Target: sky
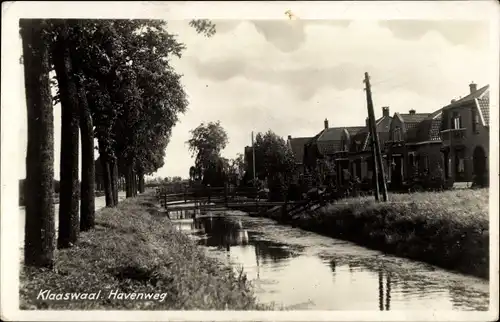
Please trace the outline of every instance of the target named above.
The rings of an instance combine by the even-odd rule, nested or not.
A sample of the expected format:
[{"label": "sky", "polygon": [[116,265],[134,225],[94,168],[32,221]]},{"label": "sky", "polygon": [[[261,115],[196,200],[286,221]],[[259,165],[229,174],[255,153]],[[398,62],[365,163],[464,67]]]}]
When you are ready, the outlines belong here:
[{"label": "sky", "polygon": [[[251,143],[251,132],[264,132],[270,129],[282,137],[312,137],[323,129],[325,117],[329,120],[330,127],[364,125],[367,112],[363,80],[365,71],[370,74],[376,118],[382,115],[382,106],[389,106],[391,115],[396,112],[406,113],[410,110],[430,113],[469,93],[469,84],[474,81],[480,88],[489,82],[490,37],[488,21],[454,20],[303,20],[299,18],[291,20],[213,20],[218,31],[213,37],[207,38],[199,34],[184,20],[168,21],[168,30],[187,46],[181,58],[172,60],[172,65],[182,76],[182,82],[189,99],[188,111],[179,118],[166,151],[165,165],[153,176],[187,176],[194,161],[186,145],[191,130],[203,122],[220,121],[229,136],[229,142],[222,154],[226,157],[233,158]],[[60,107],[55,105],[55,177],[59,179],[60,129]],[[26,109],[22,108],[23,124],[19,130],[19,138],[26,147]],[[25,105],[21,64],[19,70],[19,101]],[[22,167],[18,178],[24,178],[26,170]],[[25,153],[20,155],[20,162],[25,163]],[[21,44],[19,40],[18,47],[20,56]]]}]

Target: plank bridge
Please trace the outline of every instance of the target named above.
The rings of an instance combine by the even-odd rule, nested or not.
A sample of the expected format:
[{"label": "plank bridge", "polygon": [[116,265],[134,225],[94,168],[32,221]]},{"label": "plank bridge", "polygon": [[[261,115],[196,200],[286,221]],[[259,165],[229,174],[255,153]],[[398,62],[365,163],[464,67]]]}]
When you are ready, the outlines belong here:
[{"label": "plank bridge", "polygon": [[174,191],[161,187],[156,189],[156,195],[169,218],[181,219],[207,216],[211,213],[216,212],[223,215],[226,210],[238,210],[243,211],[251,215],[256,215],[268,212],[275,212],[280,211],[285,215],[301,210],[302,208],[311,206],[311,200],[291,201],[268,201],[266,196],[259,196],[259,192],[257,188],[240,187],[185,187],[182,192]]}]

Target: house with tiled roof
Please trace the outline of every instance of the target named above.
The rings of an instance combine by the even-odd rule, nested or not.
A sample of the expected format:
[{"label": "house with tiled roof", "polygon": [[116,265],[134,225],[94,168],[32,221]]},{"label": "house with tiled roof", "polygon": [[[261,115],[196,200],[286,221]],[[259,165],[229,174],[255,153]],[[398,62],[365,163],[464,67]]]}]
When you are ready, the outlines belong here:
[{"label": "house with tiled roof", "polygon": [[326,160],[330,162],[336,162],[340,172],[343,168],[349,169],[349,160],[348,156],[352,138],[361,130],[365,127],[361,126],[341,127],[329,127],[327,118],[324,123],[324,129],[305,144],[304,155],[304,162],[305,168],[310,170],[316,167],[318,160]]},{"label": "house with tiled roof", "polygon": [[490,118],[489,107],[489,84],[478,89],[476,84],[473,83],[469,85],[469,94],[461,99],[451,101],[451,103],[443,108],[440,131],[442,140],[442,149],[446,178],[454,182],[471,182],[474,176],[484,177],[488,175],[489,137]]},{"label": "house with tiled roof", "polygon": [[442,162],[440,152],[441,144],[440,131],[442,108],[432,113],[418,113],[414,110],[410,110],[409,113],[395,113],[392,120],[390,128],[389,140],[384,144],[387,151],[387,156],[386,160],[388,168],[387,175],[387,180],[390,186],[398,187],[410,178],[415,172],[424,173],[434,168],[438,165],[442,166]]},{"label": "house with tiled roof", "polygon": [[294,138],[293,139],[291,135],[288,135],[287,143],[290,149],[292,150],[295,160],[296,167],[299,174],[303,174],[304,172],[304,148],[306,143],[310,141],[313,137],[300,137]]}]

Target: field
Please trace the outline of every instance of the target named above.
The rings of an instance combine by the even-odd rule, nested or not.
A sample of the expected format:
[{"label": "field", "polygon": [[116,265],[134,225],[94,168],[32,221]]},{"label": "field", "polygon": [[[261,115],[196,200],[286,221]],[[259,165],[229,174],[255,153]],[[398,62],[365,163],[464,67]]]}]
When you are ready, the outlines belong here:
[{"label": "field", "polygon": [[[20,301],[22,309],[111,309],[186,310],[193,309],[218,310],[265,309],[255,303],[252,290],[244,274],[236,275],[233,270],[207,257],[188,237],[174,229],[167,219],[158,215],[152,196],[141,196],[123,201],[116,209],[106,208],[98,212],[96,229],[82,234],[74,247],[57,252],[55,270],[51,271],[31,268],[21,269]],[[79,292],[86,293],[102,291],[101,297],[97,300],[59,301],[44,301],[36,297],[41,290],[49,290],[53,293]],[[108,298],[109,292],[117,290],[124,293],[152,293],[165,294],[163,300],[131,300]]]},{"label": "field", "polygon": [[364,246],[405,257],[427,262],[434,265],[485,278],[489,278],[489,189],[455,190],[436,193],[391,194],[387,203],[376,203],[373,197],[352,198],[339,201],[317,210],[304,213],[292,219],[291,223],[302,228],[334,237],[353,241]]}]

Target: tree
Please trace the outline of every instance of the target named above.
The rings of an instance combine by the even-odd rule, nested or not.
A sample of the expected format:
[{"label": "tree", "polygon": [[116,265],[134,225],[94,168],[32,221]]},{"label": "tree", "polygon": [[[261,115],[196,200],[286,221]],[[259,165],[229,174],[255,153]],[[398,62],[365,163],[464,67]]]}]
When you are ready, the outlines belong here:
[{"label": "tree", "polygon": [[242,154],[238,154],[236,158],[228,160],[225,161],[225,168],[224,170],[226,174],[227,178],[229,182],[236,185],[242,180],[245,173],[245,167],[244,158]]},{"label": "tree", "polygon": [[70,247],[72,243],[75,243],[78,237],[79,226],[79,186],[78,174],[79,166],[79,120],[80,116],[77,87],[75,80],[75,72],[72,65],[70,49],[71,45],[70,39],[71,33],[70,27],[67,21],[63,20],[56,20],[53,24],[55,35],[55,39],[52,50],[52,60],[56,72],[57,82],[59,88],[61,107],[61,136],[60,183],[61,189],[60,196],[59,219],[58,244],[58,248],[65,248]]},{"label": "tree", "polygon": [[209,122],[208,124],[202,123],[196,128],[190,131],[191,137],[187,142],[192,155],[195,156],[195,166],[201,174],[202,172],[204,177],[207,170],[208,170],[213,172],[219,161],[221,151],[225,148],[228,142],[228,137],[226,132],[218,120],[217,122]]},{"label": "tree", "polygon": [[280,199],[284,198],[284,194],[291,182],[292,177],[295,170],[295,162],[293,153],[283,138],[280,137],[270,130],[264,134],[260,133],[257,134],[254,146],[255,152],[256,176],[262,179],[267,178],[270,191],[273,196],[272,199]]},{"label": "tree", "polygon": [[48,26],[46,20],[36,19],[20,19],[20,30],[22,39],[27,113],[28,131],[28,138],[26,164],[26,206],[24,260],[25,265],[52,268],[54,263],[55,233],[53,189],[54,171],[53,167],[54,159],[54,139],[53,110],[49,74],[50,68],[48,43],[47,39],[48,33]]},{"label": "tree", "polygon": [[233,160],[232,161],[232,167],[234,168],[238,178],[238,180],[242,180],[245,173],[246,167],[246,165],[244,159],[244,155],[240,153],[238,153],[236,158]]},{"label": "tree", "polygon": [[87,96],[87,87],[88,79],[92,78],[92,73],[88,73],[88,68],[86,69],[93,57],[88,53],[88,24],[79,20],[73,20],[68,26],[72,35],[70,48],[71,62],[73,67],[77,92],[77,96],[79,107],[79,122],[81,134],[82,160],[80,195],[80,231],[87,231],[95,226],[95,188],[96,174],[94,158],[94,128],[91,110],[88,103]]}]

